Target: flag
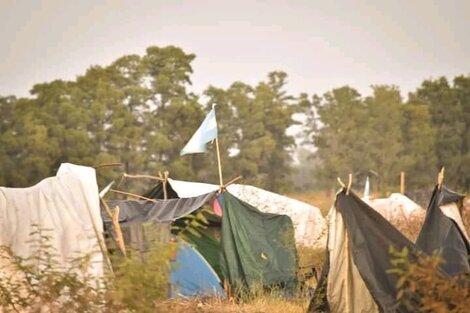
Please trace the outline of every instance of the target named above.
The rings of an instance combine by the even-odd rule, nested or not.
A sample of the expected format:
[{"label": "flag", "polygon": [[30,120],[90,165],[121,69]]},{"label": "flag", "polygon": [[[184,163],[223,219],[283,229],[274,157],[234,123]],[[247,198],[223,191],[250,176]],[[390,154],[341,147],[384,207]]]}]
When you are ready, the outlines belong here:
[{"label": "flag", "polygon": [[200,126],[196,131],[183,149],[181,150],[180,155],[182,156],[186,154],[198,153],[202,153],[206,151],[205,145],[209,142],[213,140],[217,137],[217,124],[215,114],[215,110],[214,105],[211,110],[206,117]]},{"label": "flag", "polygon": [[369,200],[370,188],[369,178],[368,175],[365,183],[363,198],[363,199],[367,201]]}]

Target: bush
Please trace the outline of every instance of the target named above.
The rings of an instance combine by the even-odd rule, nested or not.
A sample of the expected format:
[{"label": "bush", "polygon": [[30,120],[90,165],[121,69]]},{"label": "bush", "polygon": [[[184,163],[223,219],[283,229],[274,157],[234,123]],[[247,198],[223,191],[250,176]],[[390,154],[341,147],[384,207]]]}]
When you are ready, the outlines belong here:
[{"label": "bush", "polygon": [[130,258],[113,258],[114,273],[102,278],[96,278],[87,273],[90,260],[89,256],[82,256],[71,261],[69,267],[64,268],[58,260],[58,256],[50,243],[51,237],[46,234],[47,230],[39,229],[30,235],[39,239],[32,241],[36,251],[28,258],[15,255],[8,246],[0,246],[0,312],[6,312],[50,313],[61,312],[99,313],[124,312],[156,312],[155,301],[167,298],[169,293],[170,260],[176,256],[177,244],[154,243],[145,254],[145,258],[142,262],[140,252],[129,250]]},{"label": "bush", "polygon": [[468,312],[470,307],[470,288],[469,284],[470,280],[468,273],[453,277],[449,277],[442,272],[439,268],[443,261],[437,254],[430,257],[423,255],[419,255],[414,261],[410,261],[410,255],[409,250],[405,249],[401,251],[391,251],[392,255],[392,266],[394,266],[390,273],[398,275],[397,287],[399,291],[397,295],[397,300],[406,306],[411,312],[460,313]]}]

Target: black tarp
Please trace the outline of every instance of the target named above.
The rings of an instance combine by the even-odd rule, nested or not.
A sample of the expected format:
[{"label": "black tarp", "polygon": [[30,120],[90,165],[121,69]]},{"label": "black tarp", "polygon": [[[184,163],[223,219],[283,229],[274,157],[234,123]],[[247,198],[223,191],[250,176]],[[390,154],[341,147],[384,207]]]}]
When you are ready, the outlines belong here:
[{"label": "black tarp", "polygon": [[[164,199],[164,189],[163,184],[162,182],[158,182],[152,189],[146,192],[143,196],[147,198],[154,199]],[[165,188],[167,192],[167,199],[174,199],[179,198],[176,192],[174,191],[169,182],[165,183]]]},{"label": "black tarp", "polygon": [[449,204],[453,202],[459,203],[465,196],[447,189],[444,185],[440,189],[436,185],[426,212],[426,217],[418,237],[416,244],[421,250],[430,255],[435,252],[439,253],[445,262],[441,268],[450,275],[457,275],[464,272],[470,272],[470,265],[469,261],[470,249],[470,244],[460,228],[454,220],[444,214],[440,208],[441,205]]},{"label": "black tarp", "polygon": [[265,213],[235,197],[228,192],[223,192],[218,198],[223,209],[221,247],[221,269],[224,276],[234,288],[258,285],[266,286],[275,285],[287,287],[293,287],[296,282],[297,256],[295,245],[293,224],[289,216]]},{"label": "black tarp", "polygon": [[[398,291],[396,286],[397,276],[387,273],[392,267],[390,261],[390,248],[400,251],[405,248],[411,251],[410,256],[414,255],[417,250],[414,244],[410,241],[376,211],[365,203],[352,192],[347,193],[343,190],[336,195],[335,207],[341,215],[348,234],[350,251],[354,262],[364,282],[381,312],[408,312],[405,307],[397,304],[396,297]],[[311,301],[308,312],[329,311],[327,300],[326,287],[328,282],[329,260],[327,252],[327,257],[318,286]]]}]

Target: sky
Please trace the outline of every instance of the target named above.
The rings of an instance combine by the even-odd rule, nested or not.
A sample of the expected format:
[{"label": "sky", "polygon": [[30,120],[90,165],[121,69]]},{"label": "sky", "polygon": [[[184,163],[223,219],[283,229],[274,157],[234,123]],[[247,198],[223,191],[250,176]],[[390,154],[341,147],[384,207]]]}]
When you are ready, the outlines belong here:
[{"label": "sky", "polygon": [[210,85],[226,88],[236,80],[254,84],[264,79],[270,71],[281,70],[288,74],[288,91],[294,94],[302,92],[321,94],[346,84],[355,88],[363,95],[369,95],[373,84],[391,84],[399,86],[403,96],[417,88],[424,79],[470,74],[470,1],[462,0],[318,1],[247,0],[225,1],[196,0],[106,1],[86,0],[74,1],[52,0],[0,0],[0,95],[27,96],[33,84],[60,79],[73,80],[92,65],[107,65],[125,54],[144,54],[147,47],[154,45],[160,46],[175,45],[197,56],[193,64],[192,91],[200,93]]}]

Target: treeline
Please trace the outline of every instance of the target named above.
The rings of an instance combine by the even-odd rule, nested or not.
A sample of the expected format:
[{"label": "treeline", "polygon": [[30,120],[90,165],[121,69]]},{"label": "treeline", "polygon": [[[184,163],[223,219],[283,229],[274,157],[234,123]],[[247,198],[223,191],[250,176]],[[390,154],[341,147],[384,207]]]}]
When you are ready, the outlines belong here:
[{"label": "treeline", "polygon": [[[54,175],[61,162],[91,165],[108,162],[122,162],[124,172],[153,174],[168,169],[172,178],[217,182],[217,166],[214,149],[203,155],[179,156],[179,152],[197,128],[211,106],[217,104],[216,110],[225,179],[243,174],[244,182],[281,192],[291,189],[333,188],[337,177],[352,172],[360,185],[368,174],[379,191],[397,187],[399,171],[407,171],[407,189],[427,188],[434,180],[439,166],[445,165],[449,184],[469,190],[470,180],[466,174],[470,172],[470,76],[456,77],[451,85],[445,78],[425,81],[404,103],[397,86],[374,86],[372,97],[362,97],[356,90],[347,86],[332,90],[322,96],[293,95],[286,92],[287,76],[284,72],[270,72],[266,79],[253,86],[242,82],[236,82],[226,89],[209,86],[202,96],[187,91],[191,81],[193,55],[173,46],[148,48],[145,55],[126,55],[107,66],[93,66],[73,81],[58,80],[33,86],[29,98],[0,97],[0,186],[29,186],[50,175]],[[304,131],[297,138],[297,142],[315,144],[315,152],[302,152],[299,163],[293,163],[296,138],[285,130],[298,123]],[[117,171],[107,171],[100,177],[103,183],[118,175]]]}]

